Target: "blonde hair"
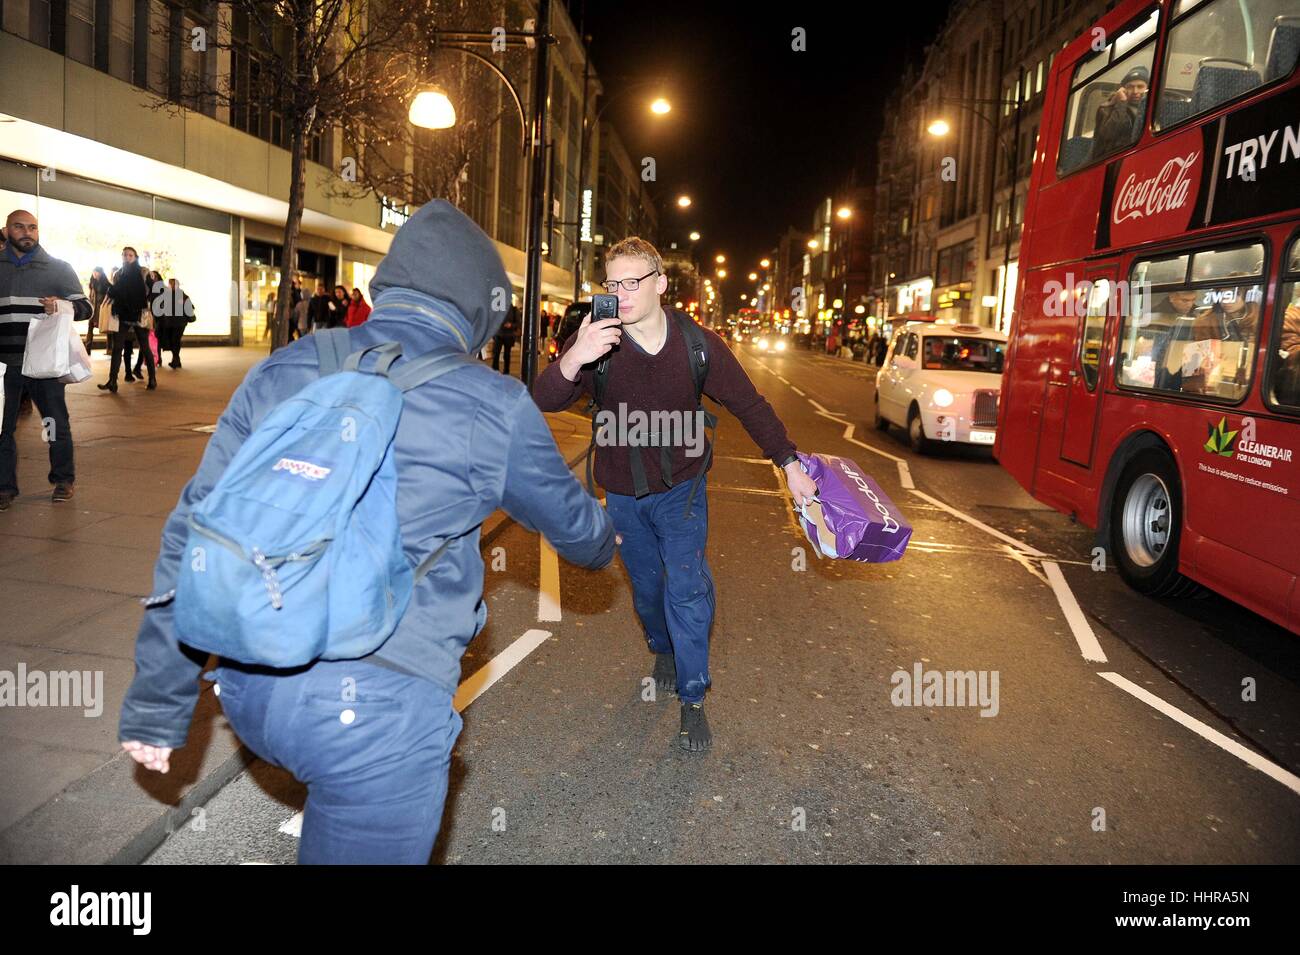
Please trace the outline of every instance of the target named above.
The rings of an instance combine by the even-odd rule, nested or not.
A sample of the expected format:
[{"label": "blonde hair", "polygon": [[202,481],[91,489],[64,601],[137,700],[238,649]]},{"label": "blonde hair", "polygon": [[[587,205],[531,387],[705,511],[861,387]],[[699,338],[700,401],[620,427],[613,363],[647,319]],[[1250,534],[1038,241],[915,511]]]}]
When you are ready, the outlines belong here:
[{"label": "blonde hair", "polygon": [[621,257],[633,257],[641,259],[658,273],[663,274],[663,262],[660,254],[653,244],[646,240],[636,236],[631,236],[618,241],[607,249],[604,256],[606,267],[613,259]]}]

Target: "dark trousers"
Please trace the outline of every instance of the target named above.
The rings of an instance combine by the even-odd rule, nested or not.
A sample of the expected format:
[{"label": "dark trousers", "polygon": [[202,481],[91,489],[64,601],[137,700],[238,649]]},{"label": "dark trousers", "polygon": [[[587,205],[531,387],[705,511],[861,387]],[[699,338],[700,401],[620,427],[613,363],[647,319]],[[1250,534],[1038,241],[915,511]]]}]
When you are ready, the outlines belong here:
[{"label": "dark trousers", "polygon": [[[126,349],[129,342],[133,336],[141,352],[141,357],[148,368],[149,378],[153,379],[156,375],[153,357],[148,340],[148,330],[143,328],[137,323],[128,324],[123,323],[115,338],[111,361],[109,378],[110,382],[116,382],[124,349]],[[129,352],[126,371],[130,372]]]},{"label": "dark trousers", "polygon": [[187,323],[183,322],[170,323],[168,322],[157,329],[156,334],[158,338],[160,358],[164,351],[171,351],[172,358],[170,363],[172,367],[180,367],[180,361],[179,354],[181,346],[182,337]]},{"label": "dark trousers", "polygon": [[492,352],[493,370],[501,370],[499,367],[499,359],[502,352],[504,352],[504,361],[505,365],[504,372],[506,375],[510,375],[510,354],[515,342],[514,339],[506,339],[494,338],[494,342]]},{"label": "dark trousers", "polygon": [[17,446],[15,434],[21,397],[24,391],[31,397],[39,413],[49,446],[50,468],[48,479],[51,484],[72,483],[75,479],[73,443],[65,397],[65,384],[57,379],[38,379],[21,376],[21,361],[9,364],[4,376],[4,400],[3,425],[0,429],[0,490],[17,494]]}]

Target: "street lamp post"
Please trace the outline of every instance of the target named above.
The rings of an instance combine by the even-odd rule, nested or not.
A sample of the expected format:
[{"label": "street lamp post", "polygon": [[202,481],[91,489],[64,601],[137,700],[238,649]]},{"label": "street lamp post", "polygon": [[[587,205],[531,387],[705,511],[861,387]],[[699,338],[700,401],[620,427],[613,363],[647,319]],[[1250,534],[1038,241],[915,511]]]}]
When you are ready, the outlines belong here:
[{"label": "street lamp post", "polygon": [[[1009,272],[1011,241],[1011,221],[1015,204],[1018,158],[1013,149],[1006,141],[997,124],[974,106],[979,105],[1006,106],[1009,100],[1001,99],[957,99],[941,97],[938,103],[956,106],[969,112],[990,126],[995,140],[1001,148],[1008,164],[1011,191],[1009,200],[1002,272],[1002,291],[998,304],[999,324],[1005,324],[1007,292],[1010,276]],[[1018,147],[1021,116],[1021,88],[1025,80],[1025,73],[1022,67],[1017,70],[1016,97],[1011,103],[1015,113],[1013,137]],[[996,189],[996,168],[990,168],[988,194],[988,206],[989,226],[987,231],[986,250],[992,237],[994,209],[994,196]],[[947,123],[942,120],[936,120],[928,126],[927,131],[937,138],[944,136],[950,131]]]},{"label": "street lamp post", "polygon": [[[605,97],[594,117],[589,124],[587,103],[589,76],[589,67],[585,61],[584,65],[583,118],[583,127],[580,139],[580,148],[578,176],[580,201],[586,190],[587,156],[590,149],[591,132],[598,126],[601,117],[612,102],[624,94],[642,89],[650,85],[663,85],[658,81],[650,81],[635,83]],[[575,241],[574,290],[573,300],[578,302],[581,292],[581,286],[583,279],[583,262],[581,240],[581,213],[577,225],[577,241]],[[663,115],[670,110],[669,104],[661,97],[650,107],[656,115]]]},{"label": "street lamp post", "polygon": [[[557,39],[549,34],[551,0],[539,0],[534,30],[505,31],[506,42],[536,47],[531,119],[525,112],[519,91],[501,68],[488,57],[474,50],[474,46],[493,46],[499,42],[500,31],[433,30],[429,33],[434,51],[445,49],[461,52],[486,65],[503,81],[519,113],[522,130],[525,136],[524,148],[530,159],[530,172],[527,198],[529,211],[525,244],[526,268],[523,323],[523,352],[521,356],[521,378],[530,389],[536,374],[538,319],[540,303],[541,253],[545,187],[544,174],[545,151],[542,147],[547,113],[546,81],[548,77],[549,47]],[[442,129],[454,122],[454,110],[447,109],[444,116],[427,121],[418,118],[414,102],[410,118],[413,124]],[[439,96],[445,101],[445,94],[437,93],[432,96],[434,106]],[[428,116],[430,102],[426,98],[423,113]]]}]

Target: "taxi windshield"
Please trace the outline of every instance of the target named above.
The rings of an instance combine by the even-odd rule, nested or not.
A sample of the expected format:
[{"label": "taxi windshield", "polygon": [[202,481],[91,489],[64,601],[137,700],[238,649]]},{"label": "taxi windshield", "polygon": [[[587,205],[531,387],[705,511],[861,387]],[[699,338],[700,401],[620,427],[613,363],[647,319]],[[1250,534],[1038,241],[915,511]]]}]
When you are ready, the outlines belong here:
[{"label": "taxi windshield", "polygon": [[1005,344],[993,339],[967,337],[929,335],[924,338],[922,353],[923,368],[929,370],[959,371],[963,370],[1002,374]]}]

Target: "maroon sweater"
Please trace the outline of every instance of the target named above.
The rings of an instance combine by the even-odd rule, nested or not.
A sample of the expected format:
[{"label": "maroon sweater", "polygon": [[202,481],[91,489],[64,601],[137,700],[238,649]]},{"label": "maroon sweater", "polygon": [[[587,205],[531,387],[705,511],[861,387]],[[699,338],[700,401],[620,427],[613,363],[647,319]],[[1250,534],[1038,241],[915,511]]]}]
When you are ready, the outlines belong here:
[{"label": "maroon sweater", "polygon": [[[665,309],[669,328],[667,339],[658,354],[649,355],[625,333],[609,364],[603,408],[618,416],[621,402],[628,412],[680,411],[685,415],[694,414],[697,404],[686,342],[671,309]],[[769,403],[759,394],[735,356],[716,332],[702,328],[708,347],[703,393],[735,414],[764,455],[779,464],[794,454],[795,446]],[[659,447],[631,448],[618,444],[596,447],[595,480],[610,492],[632,496],[635,489],[628,456],[635,451],[641,454],[651,494],[669,490],[662,478]],[[571,382],[562,375],[558,358],[535,381],[532,397],[543,411],[562,411],[583,395],[594,395],[594,363],[583,366],[578,381]],[[673,485],[697,475],[706,458],[712,463],[712,457],[704,453],[689,458],[685,446],[671,448]],[[576,333],[564,345],[561,356],[575,343]]]}]

